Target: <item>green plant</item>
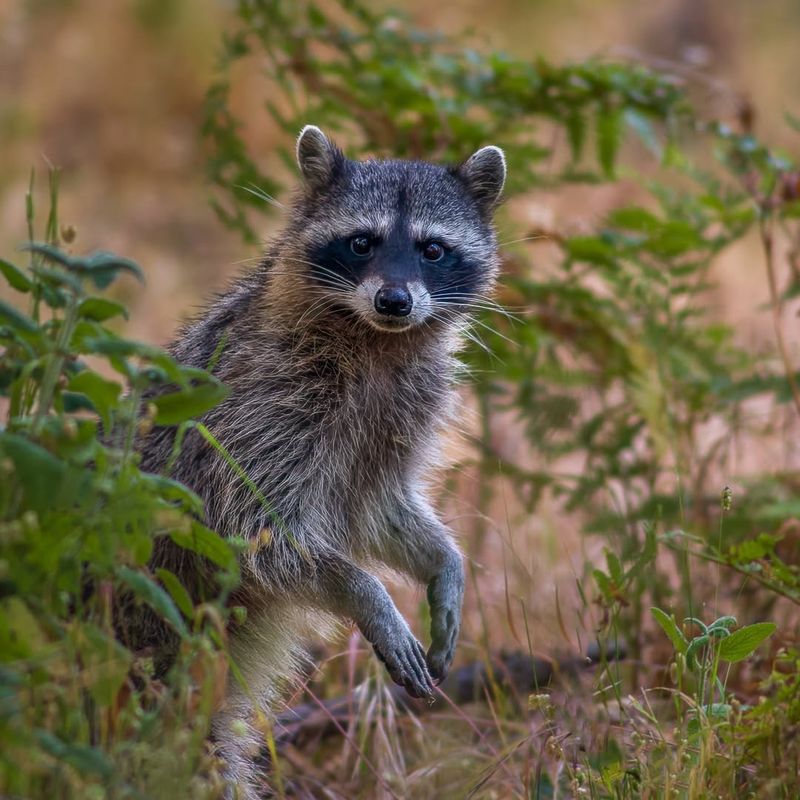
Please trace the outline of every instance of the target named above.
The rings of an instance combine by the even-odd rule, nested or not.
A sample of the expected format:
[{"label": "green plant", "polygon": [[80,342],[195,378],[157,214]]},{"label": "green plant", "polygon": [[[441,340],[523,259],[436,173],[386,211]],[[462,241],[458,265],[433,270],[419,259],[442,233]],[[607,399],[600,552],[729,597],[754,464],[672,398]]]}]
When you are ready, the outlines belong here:
[{"label": "green plant", "polygon": [[703,715],[727,717],[730,708],[724,684],[719,675],[720,662],[735,663],[743,660],[752,654],[762,642],[774,633],[777,627],[773,622],[754,623],[731,631],[737,624],[735,616],[721,616],[708,625],[693,616],[684,620],[684,626],[693,626],[700,631],[690,639],[686,637],[673,618],[655,606],[651,611],[655,619],[670,639],[678,656],[683,658],[676,658],[676,685],[682,690],[687,669],[697,675],[694,709],[697,717],[702,719]]},{"label": "green plant", "polygon": [[[49,215],[41,244],[34,241],[33,178],[28,199],[28,268],[0,259],[0,271],[8,285],[28,299],[28,313],[0,300],[0,397],[5,403],[0,443],[0,793],[9,797],[181,797],[189,786],[194,797],[220,797],[222,783],[206,741],[209,717],[227,673],[226,602],[238,578],[237,549],[201,524],[202,504],[198,497],[169,477],[140,472],[134,444],[155,423],[174,424],[204,411],[224,396],[224,389],[209,373],[182,367],[161,349],[123,338],[112,329],[115,319],[128,317],[124,305],[96,291],[109,289],[122,274],[143,278],[138,265],[104,251],[81,257],[66,250],[74,232],[60,229],[57,216],[57,173],[52,173]],[[117,636],[115,609],[122,603],[148,605],[178,636],[181,650],[166,683],[154,674],[155,654],[126,648]],[[156,538],[166,536],[215,564],[217,587],[206,597],[194,597],[165,569],[151,575],[146,565]],[[156,387],[160,394],[145,404],[142,396]]]}]

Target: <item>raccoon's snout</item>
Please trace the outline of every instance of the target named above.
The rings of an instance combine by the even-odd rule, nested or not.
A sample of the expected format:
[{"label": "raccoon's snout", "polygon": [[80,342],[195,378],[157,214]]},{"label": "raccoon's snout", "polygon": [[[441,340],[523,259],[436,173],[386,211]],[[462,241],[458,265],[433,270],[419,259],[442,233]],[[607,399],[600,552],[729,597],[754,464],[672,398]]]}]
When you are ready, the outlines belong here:
[{"label": "raccoon's snout", "polygon": [[374,299],[374,306],[376,311],[381,315],[397,317],[403,317],[407,316],[411,313],[413,305],[412,297],[410,291],[405,287],[394,285],[384,285],[377,292]]}]

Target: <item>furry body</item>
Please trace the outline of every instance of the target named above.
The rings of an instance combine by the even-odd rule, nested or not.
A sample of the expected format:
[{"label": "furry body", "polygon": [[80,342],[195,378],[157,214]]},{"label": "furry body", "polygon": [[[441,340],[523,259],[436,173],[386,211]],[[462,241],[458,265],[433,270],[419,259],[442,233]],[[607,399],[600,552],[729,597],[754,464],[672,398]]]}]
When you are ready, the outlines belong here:
[{"label": "furry body", "polygon": [[[297,664],[307,630],[342,617],[356,622],[395,680],[415,696],[430,695],[451,664],[460,622],[463,576],[460,554],[425,497],[424,476],[436,459],[438,436],[450,416],[456,355],[469,298],[491,289],[496,270],[496,246],[489,216],[506,174],[502,154],[480,151],[459,172],[420,162],[348,162],[318,129],[305,129],[298,144],[298,160],[306,182],[289,215],[288,226],[258,268],[237,282],[179,335],[171,350],[181,363],[206,368],[218,351],[214,372],[230,389],[230,396],[202,420],[263,493],[259,498],[194,430],[187,435],[171,476],[187,484],[204,499],[208,524],[224,534],[245,536],[254,543],[244,562],[240,600],[248,609],[248,622],[232,639],[233,653],[248,682],[250,697],[232,684],[227,704],[214,721],[214,732],[241,798],[256,797],[254,756],[262,739],[253,724],[252,699],[268,707]],[[385,564],[427,586],[432,618],[432,644],[426,655],[372,570]],[[143,468],[159,472],[169,458],[175,430],[156,428],[143,445]],[[171,567],[190,586],[202,580],[196,564],[166,542],[160,542],[153,561]],[[377,301],[382,290],[389,299],[383,307]]]}]

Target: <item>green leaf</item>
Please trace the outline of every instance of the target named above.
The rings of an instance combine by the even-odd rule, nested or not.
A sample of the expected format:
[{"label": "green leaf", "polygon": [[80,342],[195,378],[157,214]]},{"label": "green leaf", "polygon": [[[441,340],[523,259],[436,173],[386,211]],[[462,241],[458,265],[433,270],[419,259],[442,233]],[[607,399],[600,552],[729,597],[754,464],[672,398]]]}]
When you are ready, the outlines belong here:
[{"label": "green leaf", "polygon": [[154,398],[153,401],[158,410],[155,420],[156,424],[163,425],[173,425],[200,416],[220,403],[228,395],[228,388],[216,381],[204,383]]},{"label": "green leaf", "polygon": [[647,116],[633,109],[625,109],[624,116],[625,121],[631,130],[635,133],[645,146],[656,158],[660,159],[663,154],[663,148],[660,143],[650,120]]},{"label": "green leaf", "polygon": [[121,316],[127,319],[128,315],[127,308],[122,304],[105,298],[95,297],[88,297],[81,302],[78,307],[78,312],[81,317],[97,321],[102,322],[115,316]]},{"label": "green leaf", "polygon": [[608,576],[600,570],[596,569],[592,571],[595,579],[601,592],[605,598],[609,600],[613,599],[613,588],[610,580]]},{"label": "green leaf", "polygon": [[101,417],[106,428],[110,427],[111,419],[111,412],[116,406],[123,387],[117,382],[105,379],[98,374],[90,370],[85,370],[76,375],[70,380],[69,387],[71,391],[84,394],[91,400],[97,412]]},{"label": "green leaf", "polygon": [[82,286],[79,277],[64,269],[57,267],[48,267],[40,265],[36,265],[31,269],[38,280],[52,290],[61,292],[61,288],[66,287],[72,290],[72,294],[79,295],[82,293]]},{"label": "green leaf", "polygon": [[731,628],[736,626],[737,622],[736,616],[726,615],[715,620],[708,628],[708,632],[721,629],[727,631]]},{"label": "green leaf", "polygon": [[652,213],[643,208],[634,206],[628,206],[613,210],[608,216],[608,221],[610,225],[620,228],[645,233],[649,233],[659,228],[661,224],[660,220]]},{"label": "green leaf", "polygon": [[121,581],[129,587],[137,597],[149,605],[179,633],[184,636],[187,634],[187,628],[182,617],[170,595],[160,586],[144,574],[124,566],[117,569],[117,574]]},{"label": "green leaf", "polygon": [[73,744],[65,742],[48,731],[38,729],[34,734],[36,740],[41,749],[49,755],[69,765],[82,774],[98,775],[106,780],[111,779],[114,772],[112,766],[105,756],[103,752],[96,748],[81,744]]},{"label": "green leaf", "polygon": [[710,638],[706,633],[702,635],[694,638],[689,644],[686,651],[686,659],[687,665],[691,668],[699,667],[696,656],[697,652],[707,645],[709,644]]},{"label": "green leaf", "polygon": [[624,573],[620,562],[616,554],[606,549],[605,552],[607,566],[609,575],[617,587],[622,587],[624,580]]},{"label": "green leaf", "polygon": [[97,251],[80,262],[76,266],[80,271],[84,271],[97,287],[102,289],[110,285],[120,272],[127,272],[143,283],[145,278],[140,267],[130,259],[122,258],[106,251]]},{"label": "green leaf", "polygon": [[616,158],[622,138],[622,117],[619,109],[604,107],[600,109],[597,121],[597,156],[606,178],[613,178],[615,173],[615,166]]},{"label": "green leaf", "polygon": [[573,162],[579,161],[583,152],[587,126],[585,118],[578,111],[574,111],[565,117],[564,122],[567,132],[571,155]]},{"label": "green leaf", "polygon": [[190,531],[173,531],[170,535],[173,541],[181,547],[196,553],[225,569],[230,570],[235,569],[237,562],[237,555],[232,545],[215,532],[199,523],[194,521]]},{"label": "green leaf", "polygon": [[187,618],[191,620],[194,612],[194,605],[188,592],[176,575],[172,572],[164,568],[157,568],[156,574],[180,610]]},{"label": "green leaf", "polygon": [[612,246],[598,237],[588,236],[578,236],[567,239],[566,246],[567,253],[572,260],[594,263],[606,266],[613,266],[615,262],[615,252]]},{"label": "green leaf", "polygon": [[56,246],[42,243],[31,243],[23,248],[39,255],[66,268],[68,271],[89,279],[99,288],[106,288],[117,276],[119,272],[128,272],[142,282],[144,281],[143,273],[140,267],[130,259],[122,258],[106,251],[97,251],[85,257],[71,257]]},{"label": "green leaf", "polygon": [[94,404],[85,394],[63,390],[60,394],[60,399],[64,412],[71,414],[81,411],[86,411],[96,414],[99,412]]},{"label": "green leaf", "polygon": [[101,705],[109,706],[114,702],[120,689],[127,677],[132,659],[131,653],[112,636],[107,635],[101,628],[85,622],[72,628],[74,644],[80,655],[84,672],[83,679],[95,701]]},{"label": "green leaf", "polygon": [[39,334],[39,328],[35,321],[12,306],[0,300],[0,322],[4,322],[9,325],[14,329],[24,334]]},{"label": "green leaf", "polygon": [[68,269],[72,267],[74,263],[74,259],[64,252],[58,247],[53,245],[37,242],[32,242],[21,247],[22,250],[31,252],[41,256],[49,261],[54,262]]},{"label": "green leaf", "polygon": [[63,501],[74,501],[82,491],[82,486],[88,481],[88,476],[83,472],[69,469],[66,463],[60,460],[44,448],[21,435],[4,432],[0,434],[0,457],[8,457],[13,463],[16,476],[23,490],[26,506],[38,510],[45,510],[58,505]]},{"label": "green leaf", "polygon": [[13,288],[20,292],[26,293],[30,291],[33,285],[29,278],[20,270],[10,262],[0,259],[0,273],[5,277],[8,284]]},{"label": "green leaf", "polygon": [[771,622],[763,622],[746,626],[734,632],[721,643],[719,650],[720,658],[730,662],[737,662],[746,658],[754,652],[760,644],[775,632],[777,625]]},{"label": "green leaf", "polygon": [[686,653],[688,646],[687,640],[678,626],[674,616],[668,615],[658,607],[651,607],[651,612],[656,621],[671,641],[676,651],[680,653]]},{"label": "green leaf", "polygon": [[139,479],[165,500],[179,503],[184,510],[198,517],[202,517],[204,509],[202,499],[182,483],[165,476],[149,473],[141,473]]},{"label": "green leaf", "polygon": [[703,706],[708,716],[713,719],[726,719],[730,716],[732,709],[731,705],[724,703],[714,703]]}]

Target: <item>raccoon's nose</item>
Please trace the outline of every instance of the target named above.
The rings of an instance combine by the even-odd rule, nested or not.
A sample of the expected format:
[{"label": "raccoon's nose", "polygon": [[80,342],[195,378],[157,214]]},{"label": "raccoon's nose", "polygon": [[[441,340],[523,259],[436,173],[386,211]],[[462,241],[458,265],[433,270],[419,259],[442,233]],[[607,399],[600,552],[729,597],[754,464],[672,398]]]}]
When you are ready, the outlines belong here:
[{"label": "raccoon's nose", "polygon": [[413,303],[411,295],[407,288],[396,286],[384,286],[375,294],[374,304],[376,311],[380,314],[389,316],[404,317],[411,313]]}]

